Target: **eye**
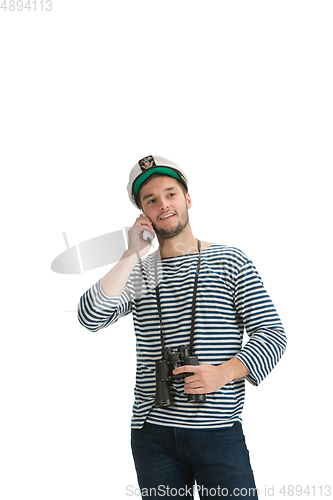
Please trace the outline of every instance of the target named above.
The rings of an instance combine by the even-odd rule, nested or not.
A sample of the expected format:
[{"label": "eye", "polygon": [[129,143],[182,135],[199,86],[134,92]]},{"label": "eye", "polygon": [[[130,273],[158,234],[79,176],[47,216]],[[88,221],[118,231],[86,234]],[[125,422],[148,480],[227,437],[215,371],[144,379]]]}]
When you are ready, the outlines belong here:
[{"label": "eye", "polygon": [[174,196],[176,194],[174,193],[170,193],[169,196]]},{"label": "eye", "polygon": [[150,204],[150,203],[155,201],[156,200],[152,199],[148,201],[148,204]]}]

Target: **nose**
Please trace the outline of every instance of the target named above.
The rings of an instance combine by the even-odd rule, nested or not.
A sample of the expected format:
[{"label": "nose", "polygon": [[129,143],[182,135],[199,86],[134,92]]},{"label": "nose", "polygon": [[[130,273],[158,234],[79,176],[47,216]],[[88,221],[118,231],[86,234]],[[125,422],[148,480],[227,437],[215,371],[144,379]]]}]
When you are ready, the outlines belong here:
[{"label": "nose", "polygon": [[159,207],[160,211],[164,212],[164,211],[168,209],[169,205],[168,199],[163,197],[160,198]]}]

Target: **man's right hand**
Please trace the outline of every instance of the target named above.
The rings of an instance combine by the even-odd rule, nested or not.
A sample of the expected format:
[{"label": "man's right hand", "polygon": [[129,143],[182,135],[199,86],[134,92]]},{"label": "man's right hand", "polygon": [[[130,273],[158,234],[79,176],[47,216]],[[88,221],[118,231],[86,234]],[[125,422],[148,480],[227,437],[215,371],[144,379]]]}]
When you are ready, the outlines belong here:
[{"label": "man's right hand", "polygon": [[100,280],[101,288],[104,294],[110,297],[117,297],[121,295],[125,285],[135,265],[143,256],[147,254],[150,248],[151,244],[150,240],[143,239],[143,235],[144,231],[147,231],[153,235],[155,235],[151,220],[141,214],[137,219],[135,223],[128,233],[129,241],[128,250],[123,255],[119,262]]},{"label": "man's right hand", "polygon": [[135,254],[141,257],[147,254],[150,248],[152,238],[145,240],[143,236],[144,231],[148,231],[153,237],[155,234],[151,220],[147,217],[140,214],[140,217],[137,218],[135,223],[129,231],[128,234],[129,238],[128,247],[128,251],[129,255]]}]

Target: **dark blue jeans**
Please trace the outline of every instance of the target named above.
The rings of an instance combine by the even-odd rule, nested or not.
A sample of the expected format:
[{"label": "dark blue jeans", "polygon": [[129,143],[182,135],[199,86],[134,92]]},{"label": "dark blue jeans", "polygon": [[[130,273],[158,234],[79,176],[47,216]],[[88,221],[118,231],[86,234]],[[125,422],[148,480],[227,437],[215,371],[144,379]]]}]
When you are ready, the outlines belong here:
[{"label": "dark blue jeans", "polygon": [[225,429],[188,429],[155,425],[145,423],[144,428],[132,430],[131,445],[142,498],[164,499],[193,499],[194,490],[198,491],[200,498],[228,498],[249,499],[253,500],[258,498],[248,452],[240,423],[235,423],[232,427]]}]

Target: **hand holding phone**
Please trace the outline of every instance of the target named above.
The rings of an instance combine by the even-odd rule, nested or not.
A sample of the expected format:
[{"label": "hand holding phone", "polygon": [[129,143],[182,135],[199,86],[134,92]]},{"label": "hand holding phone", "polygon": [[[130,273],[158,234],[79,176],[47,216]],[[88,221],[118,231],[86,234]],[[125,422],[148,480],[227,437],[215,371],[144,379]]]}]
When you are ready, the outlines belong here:
[{"label": "hand holding phone", "polygon": [[[147,241],[148,240],[149,240],[151,244],[152,242],[155,237],[155,235],[151,234],[149,231],[145,230],[142,235],[143,239]],[[142,215],[145,217],[147,217],[143,211],[142,209]]]},{"label": "hand holding phone", "polygon": [[152,242],[154,239],[155,234],[151,220],[142,212],[128,233],[128,250],[130,254],[136,253],[142,257],[149,252]]}]

